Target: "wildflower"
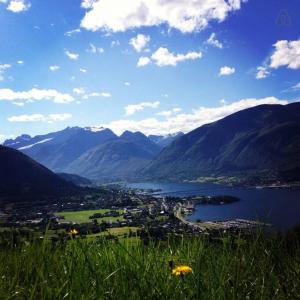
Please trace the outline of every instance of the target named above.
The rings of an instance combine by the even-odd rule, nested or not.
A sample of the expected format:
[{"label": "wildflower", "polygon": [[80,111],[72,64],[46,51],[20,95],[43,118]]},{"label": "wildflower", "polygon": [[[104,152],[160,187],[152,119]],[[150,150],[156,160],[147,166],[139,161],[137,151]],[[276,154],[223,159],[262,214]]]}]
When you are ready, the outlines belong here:
[{"label": "wildflower", "polygon": [[75,237],[78,233],[79,232],[75,229],[71,229],[69,232],[69,234],[73,237]]},{"label": "wildflower", "polygon": [[178,276],[183,275],[181,276],[188,274],[188,273],[192,273],[193,271],[191,267],[184,265],[180,265],[182,266],[178,266],[173,269],[172,272],[173,275]]}]

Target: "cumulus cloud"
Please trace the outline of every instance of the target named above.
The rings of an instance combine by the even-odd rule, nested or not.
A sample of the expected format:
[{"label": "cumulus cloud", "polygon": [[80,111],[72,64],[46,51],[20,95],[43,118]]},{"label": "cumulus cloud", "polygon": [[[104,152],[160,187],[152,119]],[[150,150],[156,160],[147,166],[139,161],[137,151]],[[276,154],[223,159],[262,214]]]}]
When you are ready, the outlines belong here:
[{"label": "cumulus cloud", "polygon": [[262,66],[257,67],[256,79],[262,79],[270,76],[272,69],[277,69],[281,67],[286,67],[293,70],[300,69],[300,39],[292,41],[284,40],[277,41],[273,46],[275,48],[271,56],[267,58]]},{"label": "cumulus cloud", "polygon": [[30,102],[34,101],[49,100],[53,101],[55,103],[68,103],[74,101],[74,98],[70,95],[65,93],[61,93],[55,90],[51,89],[45,90],[47,89],[37,89],[35,88],[28,91],[16,92],[10,89],[5,88],[7,89],[0,89],[0,101],[11,101],[26,102],[30,101]]},{"label": "cumulus cloud", "polygon": [[163,67],[164,66],[175,66],[180,62],[186,61],[187,60],[192,60],[199,59],[203,56],[201,52],[189,52],[185,54],[175,54],[171,52],[166,48],[160,47],[158,50],[153,53],[151,57],[157,66]]},{"label": "cumulus cloud", "polygon": [[208,44],[210,45],[218,48],[221,49],[223,48],[223,44],[216,38],[216,34],[214,33],[212,33],[207,41],[207,45]]},{"label": "cumulus cloud", "polygon": [[58,71],[60,68],[60,66],[56,65],[51,65],[53,66],[49,66],[49,70],[53,72]]},{"label": "cumulus cloud", "polygon": [[274,44],[275,50],[270,59],[271,60],[270,65],[271,68],[277,69],[277,68],[285,66],[290,69],[299,69],[300,67],[300,39],[298,40],[293,41],[281,40]]},{"label": "cumulus cloud", "polygon": [[256,79],[263,79],[269,76],[270,74],[270,72],[267,67],[262,66],[258,66],[260,67],[257,67],[257,70]]},{"label": "cumulus cloud", "polygon": [[140,57],[137,66],[141,67],[149,64],[153,61],[156,65],[160,67],[169,66],[175,66],[180,62],[182,62],[188,60],[194,60],[199,59],[202,57],[202,53],[193,51],[194,52],[189,52],[185,54],[175,54],[171,52],[166,48],[162,47],[158,49],[152,54],[151,59],[148,57]]},{"label": "cumulus cloud", "polygon": [[137,104],[132,104],[125,107],[125,111],[126,115],[132,115],[139,111],[143,111],[146,108],[158,108],[160,104],[159,100],[154,102],[144,102]]},{"label": "cumulus cloud", "polygon": [[57,122],[65,121],[71,118],[73,116],[72,115],[68,113],[65,113],[61,114],[53,114],[45,115],[41,114],[21,115],[8,117],[7,120],[10,122],[46,122],[50,123]]},{"label": "cumulus cloud", "polygon": [[70,52],[71,51],[66,50],[65,53],[71,60],[78,60],[79,56],[79,54]]},{"label": "cumulus cloud", "polygon": [[168,118],[175,114],[179,113],[181,110],[181,108],[172,108],[174,109],[162,111],[157,113],[158,116],[162,116]]},{"label": "cumulus cloud", "polygon": [[235,73],[235,68],[226,66],[222,66],[224,67],[221,67],[219,72],[219,76],[227,76],[231,75]]},{"label": "cumulus cloud", "polygon": [[157,51],[153,53],[151,57],[157,65],[161,67],[164,66],[176,66],[178,62],[182,62],[188,60],[192,60],[199,59],[203,56],[201,52],[189,52],[185,54],[175,54],[171,52],[166,48],[160,47]]},{"label": "cumulus cloud", "polygon": [[15,13],[19,13],[27,10],[31,7],[31,3],[25,0],[12,0],[8,2],[7,10],[11,11]]},{"label": "cumulus cloud", "polygon": [[83,68],[80,68],[80,72],[85,73],[87,73],[87,70]]},{"label": "cumulus cloud", "polygon": [[125,82],[124,83],[125,86],[130,86],[131,84],[131,83],[127,81]]},{"label": "cumulus cloud", "polygon": [[140,57],[137,64],[138,67],[143,67],[151,63],[151,59],[148,57]]},{"label": "cumulus cloud", "polygon": [[141,52],[147,45],[150,41],[150,37],[142,34],[138,34],[138,35],[130,40],[130,45],[132,45],[134,49],[138,52]]},{"label": "cumulus cloud", "polygon": [[136,131],[140,131],[146,134],[165,134],[174,133],[181,131],[186,133],[198,127],[218,120],[238,111],[259,105],[266,104],[281,104],[283,105],[288,104],[288,100],[281,100],[274,97],[269,97],[265,98],[259,99],[254,98],[244,99],[230,104],[226,103],[217,107],[200,107],[194,110],[190,113],[181,113],[162,121],[155,118],[144,119],[139,121],[133,120],[119,120],[101,125],[111,129],[118,134],[121,134],[124,130]]},{"label": "cumulus cloud", "polygon": [[84,0],[81,5],[88,10],[81,22],[81,27],[93,31],[101,30],[117,32],[144,26],[157,26],[162,24],[166,24],[171,28],[177,29],[184,33],[188,33],[201,30],[208,26],[210,21],[216,21],[221,22],[226,19],[230,12],[241,9],[241,3],[246,0],[231,0],[227,1],[223,0],[180,0],[182,1],[174,0],[121,0]]}]

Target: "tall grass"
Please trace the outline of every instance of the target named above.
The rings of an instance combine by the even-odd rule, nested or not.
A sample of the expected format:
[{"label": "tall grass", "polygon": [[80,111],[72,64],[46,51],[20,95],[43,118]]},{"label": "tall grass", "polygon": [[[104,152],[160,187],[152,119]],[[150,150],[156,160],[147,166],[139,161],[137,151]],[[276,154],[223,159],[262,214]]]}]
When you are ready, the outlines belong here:
[{"label": "tall grass", "polygon": [[[273,299],[300,299],[300,247],[291,251],[280,243],[278,239],[264,236],[260,234],[246,241],[238,237],[233,243],[228,236],[215,243],[209,242],[207,238],[171,238],[165,242],[151,242],[146,247],[141,243],[133,245],[129,242],[107,241],[103,239],[91,242],[84,239],[76,238],[66,243],[36,242],[30,242],[19,247],[13,246],[0,250],[0,299],[139,299]],[[177,277],[171,274],[171,267],[181,264],[192,266],[193,273]]]}]

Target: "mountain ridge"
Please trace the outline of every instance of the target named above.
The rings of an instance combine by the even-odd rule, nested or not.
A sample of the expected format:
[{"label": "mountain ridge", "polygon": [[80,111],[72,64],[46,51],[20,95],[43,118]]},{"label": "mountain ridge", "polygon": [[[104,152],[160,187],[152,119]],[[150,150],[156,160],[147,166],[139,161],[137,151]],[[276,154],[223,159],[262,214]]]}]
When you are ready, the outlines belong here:
[{"label": "mountain ridge", "polygon": [[263,174],[276,178],[280,178],[280,174],[287,172],[293,168],[300,168],[300,164],[297,160],[297,153],[300,153],[300,103],[294,103],[287,105],[262,105],[235,113],[220,120],[200,127],[181,137],[162,150],[160,154],[141,171],[141,178],[155,180],[194,180],[200,177],[211,176],[244,176],[263,176]]}]

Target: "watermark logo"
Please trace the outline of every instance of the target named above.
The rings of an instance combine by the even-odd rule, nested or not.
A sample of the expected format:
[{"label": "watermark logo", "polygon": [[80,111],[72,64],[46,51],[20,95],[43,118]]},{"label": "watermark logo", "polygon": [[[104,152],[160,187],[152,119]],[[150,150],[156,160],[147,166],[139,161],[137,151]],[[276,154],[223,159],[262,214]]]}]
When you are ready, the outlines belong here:
[{"label": "watermark logo", "polygon": [[292,22],[292,20],[287,10],[286,9],[282,9],[279,13],[277,20],[277,24],[280,26],[291,26]]}]

